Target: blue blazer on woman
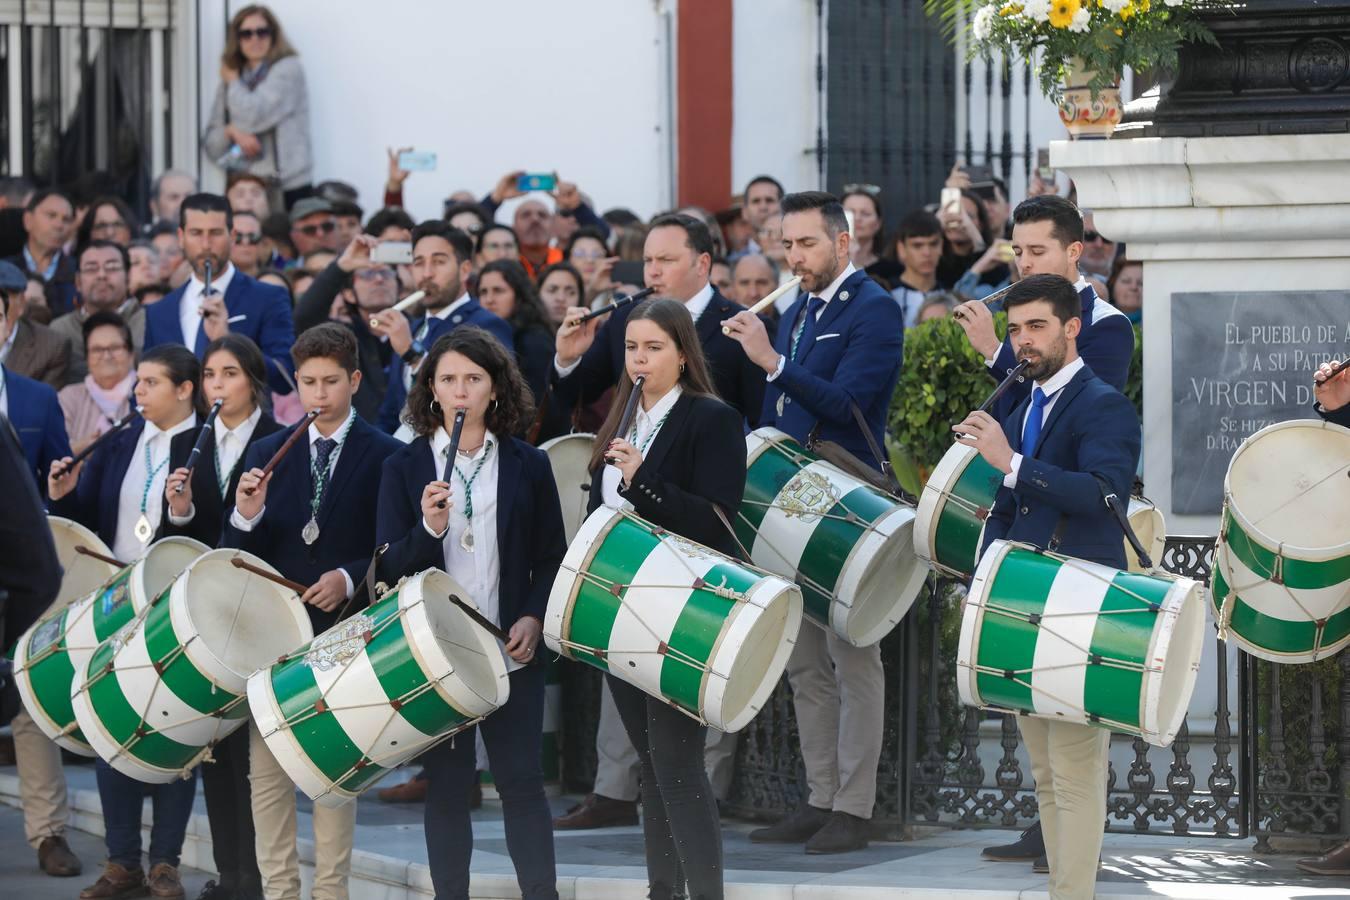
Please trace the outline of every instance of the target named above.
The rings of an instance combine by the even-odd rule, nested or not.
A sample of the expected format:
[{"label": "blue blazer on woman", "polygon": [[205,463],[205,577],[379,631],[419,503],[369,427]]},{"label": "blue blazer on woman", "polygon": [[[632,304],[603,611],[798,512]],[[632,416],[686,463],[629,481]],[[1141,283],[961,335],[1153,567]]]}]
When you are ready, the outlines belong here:
[{"label": "blue blazer on woman", "polygon": [[[95,531],[107,546],[112,547],[116,539],[122,483],[129,468],[138,442],[145,426],[145,420],[138,416],[126,429],[106,439],[84,463],[76,488],[64,497],[50,504],[50,512],[75,520]],[[162,503],[161,497],[150,497],[148,503]]]},{"label": "blue blazer on woman", "polygon": [[[542,622],[553,583],[567,547],[558,493],[547,454],[516,438],[501,438],[498,447],[497,537],[500,558],[499,623],[506,631],[523,616],[533,616]],[[420,437],[392,454],[384,463],[379,493],[377,542],[390,544],[379,564],[382,579],[391,585],[400,577],[431,568],[444,569],[443,543],[430,535],[422,525],[421,496],[426,485],[437,478],[430,440]]]},{"label": "blue blazer on woman", "polygon": [[[1084,367],[1072,378],[1055,401],[1044,424],[1034,453],[1022,459],[1015,488],[1000,487],[985,526],[982,551],[995,539],[1022,541],[1067,555],[1123,569],[1126,564],[1122,531],[1113,516],[1106,510],[1098,477],[1103,478],[1123,503],[1127,504],[1140,455],[1142,437],[1140,422],[1129,399]],[[1031,403],[1029,397],[1001,424],[1014,452],[1021,452],[1022,423]],[[1049,546],[1058,531],[1058,545]]]},{"label": "blue blazer on woman", "polygon": [[56,393],[49,385],[26,377],[0,365],[0,375],[7,400],[9,421],[18,435],[30,471],[35,475],[40,494],[46,494],[46,479],[52,462],[71,454],[64,418]]}]

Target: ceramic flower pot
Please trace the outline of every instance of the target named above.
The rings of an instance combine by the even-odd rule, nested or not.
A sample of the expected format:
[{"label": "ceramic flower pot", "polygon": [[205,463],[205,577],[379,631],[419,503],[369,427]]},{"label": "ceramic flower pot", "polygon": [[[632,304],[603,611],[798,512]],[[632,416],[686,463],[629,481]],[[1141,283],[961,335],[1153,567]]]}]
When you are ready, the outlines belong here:
[{"label": "ceramic flower pot", "polygon": [[1104,139],[1110,136],[1121,121],[1122,109],[1118,73],[1112,85],[1098,90],[1095,96],[1088,86],[1096,72],[1085,67],[1081,59],[1073,57],[1067,63],[1062,96],[1058,104],[1060,117],[1073,140],[1086,139]]}]

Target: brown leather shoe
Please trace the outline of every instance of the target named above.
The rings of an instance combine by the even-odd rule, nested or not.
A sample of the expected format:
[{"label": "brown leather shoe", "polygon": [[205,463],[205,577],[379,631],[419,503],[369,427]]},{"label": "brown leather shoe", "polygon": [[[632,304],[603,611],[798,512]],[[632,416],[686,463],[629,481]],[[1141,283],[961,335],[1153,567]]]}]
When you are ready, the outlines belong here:
[{"label": "brown leather shoe", "polygon": [[82,890],[79,895],[80,900],[122,900],[122,898],[134,898],[148,896],[148,890],[144,874],[139,868],[129,869],[110,861],[106,863],[104,871],[96,883]]},{"label": "brown leather shoe", "polygon": [[429,779],[416,777],[402,784],[380,790],[377,795],[380,802],[389,803],[419,803],[424,802],[427,796],[429,785]]},{"label": "brown leather shoe", "polygon": [[561,817],[555,818],[553,824],[555,829],[572,830],[581,830],[608,827],[629,826],[638,825],[637,801],[618,800],[595,794],[588,794],[581,804],[574,807]]},{"label": "brown leather shoe", "polygon": [[1296,864],[1300,870],[1317,875],[1341,876],[1350,875],[1350,842],[1349,840],[1319,857],[1298,860]]},{"label": "brown leather shoe", "polygon": [[154,865],[150,870],[148,879],[149,893],[151,897],[167,900],[185,900],[185,892],[177,867],[166,862],[162,862]]},{"label": "brown leather shoe", "polygon": [[60,877],[78,876],[82,870],[81,862],[71,849],[63,836],[57,835],[44,838],[38,847],[38,863],[43,872],[51,876]]}]

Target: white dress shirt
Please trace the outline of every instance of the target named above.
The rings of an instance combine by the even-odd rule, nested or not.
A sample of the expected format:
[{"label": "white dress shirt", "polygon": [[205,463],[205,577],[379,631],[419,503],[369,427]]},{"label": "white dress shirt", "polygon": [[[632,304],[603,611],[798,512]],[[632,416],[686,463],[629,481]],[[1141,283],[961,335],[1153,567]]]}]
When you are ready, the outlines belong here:
[{"label": "white dress shirt", "polygon": [[[215,448],[214,457],[209,463],[218,485],[222,480],[228,483],[230,473],[239,461],[250,438],[262,414],[261,408],[255,407],[254,411],[244,420],[233,429],[228,428],[218,415],[213,424]],[[169,512],[170,522],[178,527],[191,522],[195,516],[195,502],[190,504],[187,514],[181,517]],[[199,460],[198,465],[204,464]]]},{"label": "white dress shirt", "polygon": [[[1042,428],[1047,420],[1063,389],[1085,365],[1081,357],[1067,364],[1054,375],[1043,383],[1037,384],[1046,396],[1047,400],[1042,410]],[[1011,471],[1004,476],[1003,484],[1010,489],[1015,488],[1023,456],[1021,453],[1014,453],[1010,463]],[[1025,433],[1027,418],[1030,414],[1030,404],[1028,404],[1028,412],[1022,417],[1021,432]]]},{"label": "white dress shirt", "polygon": [[[714,286],[710,282],[705,284],[703,288],[685,302],[685,306],[695,324],[710,304],[714,291]],[[558,357],[555,353],[554,367],[559,377],[566,377],[572,373],[580,363],[580,359],[565,367],[561,365]]]},{"label": "white dress shirt", "polygon": [[[450,437],[442,426],[432,437],[431,444],[437,480],[451,483],[448,526],[445,532],[438,534],[430,529],[423,518],[423,526],[428,533],[442,541],[444,571],[465,590],[484,618],[500,626],[513,624],[500,622],[499,588],[501,565],[497,533],[498,461],[500,450],[498,438],[486,431],[484,443],[472,454],[456,453],[459,475],[451,474],[447,461]],[[465,516],[466,501],[465,478],[473,480],[468,492],[472,497],[473,520]],[[474,551],[468,552],[460,545],[465,529],[471,529]],[[474,475],[481,459],[483,467]]]},{"label": "white dress shirt", "polygon": [[[1105,316],[1114,314],[1123,315],[1121,311],[1108,302],[1095,295],[1095,290],[1081,273],[1074,287],[1081,300],[1082,293],[1085,289],[1094,291],[1095,301],[1092,312],[1092,319],[1088,324],[1094,324],[1099,321]],[[1002,347],[1002,342],[995,352],[995,358],[984,359],[986,367],[991,368],[995,365],[996,358]]]},{"label": "white dress shirt", "polygon": [[[195,413],[165,431],[150,422],[146,422],[133,452],[119,492],[118,512],[113,551],[116,558],[128,562],[141,558],[147,545],[135,536],[135,527],[142,514],[142,509],[153,533],[160,525],[171,440],[176,434],[195,428],[197,421]],[[148,447],[150,466],[146,467]]]},{"label": "white dress shirt", "polygon": [[[816,314],[817,322],[828,307],[843,283],[857,271],[856,267],[850,262],[838,276],[823,291],[810,295],[818,298],[823,301]],[[780,376],[786,364],[787,358],[780,353],[778,364],[774,372],[765,377],[767,381],[772,382]],[[839,299],[845,301],[849,300],[848,296],[843,296]],[[797,323],[793,323],[795,328]],[[817,339],[821,336],[817,335]]]},{"label": "white dress shirt", "polygon": [[8,394],[5,368],[0,362],[0,413],[8,417]]},{"label": "white dress shirt", "polygon": [[[190,349],[195,347],[198,331],[201,326],[200,308],[205,295],[205,285],[194,272],[190,279],[180,300],[180,321],[185,345]],[[225,269],[211,282],[212,294],[218,294],[223,298],[234,276],[236,270],[231,263],[227,263]]]},{"label": "white dress shirt", "polygon": [[2,345],[0,343],[0,363],[4,362],[8,358],[17,339],[18,321],[13,321],[9,333]]},{"label": "white dress shirt", "polygon": [[[640,402],[634,419],[633,434],[615,436],[620,439],[627,440],[645,457],[644,446],[648,451],[654,442],[663,422],[683,392],[678,383],[648,410],[643,410]],[[618,492],[623,477],[621,470],[616,466],[607,463],[602,472],[602,502],[612,508],[632,507]]]}]

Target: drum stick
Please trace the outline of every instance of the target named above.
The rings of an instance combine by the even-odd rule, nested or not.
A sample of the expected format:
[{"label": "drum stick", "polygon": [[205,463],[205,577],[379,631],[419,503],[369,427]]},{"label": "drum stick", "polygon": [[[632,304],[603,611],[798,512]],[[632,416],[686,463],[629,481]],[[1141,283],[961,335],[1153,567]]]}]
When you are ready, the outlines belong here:
[{"label": "drum stick", "polygon": [[655,287],[646,287],[630,295],[621,298],[599,309],[587,313],[571,321],[572,325],[579,325],[612,312],[620,308],[645,298],[655,292]]},{"label": "drum stick", "polygon": [[474,621],[503,643],[509,643],[511,639],[507,632],[487,619],[477,610],[455,594],[450,594],[448,598]]},{"label": "drum stick", "polygon": [[[92,454],[104,440],[126,428],[130,424],[134,417],[140,413],[141,407],[136,407],[134,411],[130,412],[124,417],[113,424],[108,431],[98,437],[79,453],[74,456],[69,464],[62,466],[61,472],[72,469]],[[60,464],[55,462],[53,469]]]},{"label": "drum stick", "polygon": [[[1016,282],[1014,282],[992,293],[979,301],[987,307],[1000,300],[1012,289]],[[959,307],[953,314],[956,318],[965,318]]]},{"label": "drum stick", "polygon": [[234,566],[259,576],[276,584],[294,591],[302,596],[308,591],[308,587],[297,582],[287,579],[282,576],[253,565],[238,557],[233,557],[230,561]]},{"label": "drum stick", "polygon": [[[267,463],[263,469],[262,480],[266,478],[275,468],[296,443],[302,435],[306,434],[309,426],[321,413],[321,409],[315,409],[308,412],[305,417],[296,426],[294,431]],[[250,489],[245,492],[251,496],[254,491]]]},{"label": "drum stick", "polygon": [[[396,312],[403,312],[412,307],[425,297],[425,291],[418,290],[403,299],[390,308]],[[379,319],[375,316],[370,317],[370,326],[373,328],[379,326]]]},{"label": "drum stick", "polygon": [[125,568],[127,564],[114,558],[95,551],[83,545],[76,545],[75,550],[79,554],[87,556],[109,564],[118,568]]},{"label": "drum stick", "polygon": [[[615,437],[620,439],[631,430],[636,414],[637,404],[641,396],[642,389],[645,382],[646,375],[639,375],[635,381],[631,392],[627,400]],[[613,458],[607,456],[606,461],[611,464],[615,464]]]},{"label": "drum stick", "polygon": [[183,493],[186,484],[192,473],[201,454],[204,442],[208,434],[212,431],[214,423],[223,404],[223,398],[215,401],[195,442],[186,463],[188,474],[177,486],[175,493],[179,494]]},{"label": "drum stick", "polygon": [[[453,470],[460,442],[463,424],[466,412],[464,408],[457,408],[451,434],[447,457],[447,466],[451,468],[445,473],[447,482],[451,481],[450,476]],[[437,508],[444,509],[447,505],[447,501],[443,499],[437,502]]]},{"label": "drum stick", "polygon": [[[767,308],[790,290],[798,286],[802,280],[800,276],[793,276],[789,280],[754,304],[747,310],[752,314],[758,314]],[[730,335],[731,331],[729,327],[723,325],[723,334]]]}]

